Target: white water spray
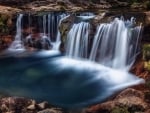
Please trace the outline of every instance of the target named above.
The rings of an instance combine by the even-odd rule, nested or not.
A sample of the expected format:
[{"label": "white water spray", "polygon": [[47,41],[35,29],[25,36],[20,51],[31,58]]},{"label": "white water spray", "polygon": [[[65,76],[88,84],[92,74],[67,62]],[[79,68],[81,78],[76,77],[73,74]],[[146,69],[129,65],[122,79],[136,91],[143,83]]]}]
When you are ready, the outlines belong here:
[{"label": "white water spray", "polygon": [[24,45],[22,41],[22,29],[21,24],[22,26],[22,20],[23,14],[19,14],[18,19],[17,17],[16,28],[16,35],[14,40],[8,49],[8,50],[13,51],[22,50],[26,49],[24,47]]},{"label": "white water spray", "polygon": [[89,40],[89,34],[90,24],[86,22],[82,22],[80,23],[74,24],[70,31],[69,32],[67,38],[67,45],[66,52],[67,50],[66,54],[71,57],[80,58],[88,58],[88,52],[89,42],[88,44]]},{"label": "white water spray", "polygon": [[136,57],[137,53],[138,45],[140,34],[141,26],[135,27],[134,28],[134,23],[133,19],[135,18],[131,18],[131,20],[125,21],[123,19],[115,18],[113,22],[109,23],[104,23],[99,25],[97,31],[96,35],[95,35],[94,39],[90,56],[90,60],[94,61],[98,61],[101,64],[114,68],[124,70],[128,70],[128,69],[133,63]]},{"label": "white water spray", "polygon": [[57,27],[56,25],[57,29],[56,34],[57,32],[57,34],[55,42],[52,43],[53,47],[51,48],[54,50],[59,50],[59,49],[61,42],[61,37],[59,29],[59,27],[61,23],[61,21],[67,17],[69,17],[67,15],[69,14],[66,13],[62,13],[64,14],[57,15]]}]

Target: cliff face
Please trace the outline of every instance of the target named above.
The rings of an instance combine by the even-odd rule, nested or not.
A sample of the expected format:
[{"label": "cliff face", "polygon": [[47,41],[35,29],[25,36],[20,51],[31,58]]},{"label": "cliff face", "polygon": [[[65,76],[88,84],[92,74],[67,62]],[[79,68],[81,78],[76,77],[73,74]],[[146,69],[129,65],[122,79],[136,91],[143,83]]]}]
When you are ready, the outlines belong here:
[{"label": "cliff face", "polygon": [[104,9],[115,8],[124,7],[140,9],[146,9],[150,8],[150,1],[148,0],[142,0],[142,2],[139,0],[85,0],[66,0],[2,0],[4,1],[0,1],[0,5],[8,6],[17,8],[22,10],[33,11],[59,11],[57,10],[62,11],[62,10],[69,11],[80,11],[87,10],[100,9]]}]

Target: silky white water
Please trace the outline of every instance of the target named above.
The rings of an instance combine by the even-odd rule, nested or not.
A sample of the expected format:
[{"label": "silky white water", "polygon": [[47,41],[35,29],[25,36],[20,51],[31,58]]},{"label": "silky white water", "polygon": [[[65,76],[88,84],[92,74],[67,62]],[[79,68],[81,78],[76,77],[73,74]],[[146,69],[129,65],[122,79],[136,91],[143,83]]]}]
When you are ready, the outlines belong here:
[{"label": "silky white water", "polygon": [[132,19],[126,21],[122,19],[116,18],[110,23],[104,23],[99,25],[97,29],[97,33],[95,35],[93,43],[92,48],[90,55],[90,60],[99,62],[101,64],[114,68],[123,70],[124,69],[129,69],[132,64],[133,64],[138,53],[138,48],[139,40],[140,36],[141,26],[136,26],[135,28],[135,23],[134,18],[130,18]]},{"label": "silky white water", "polygon": [[59,50],[61,42],[61,35],[59,29],[59,27],[61,23],[61,21],[67,17],[68,17],[68,14],[66,13],[64,13],[57,16],[57,32],[56,30],[57,34],[55,42],[52,43],[53,47],[51,48],[54,50]]},{"label": "silky white water", "polygon": [[[56,36],[57,32],[59,34],[58,27],[65,15],[64,16],[49,14],[47,18],[44,14],[42,22],[42,31],[41,36],[43,40],[49,38],[50,42],[53,46],[52,51],[44,51],[36,52],[32,54],[25,53],[20,55],[18,53],[10,55],[13,59],[1,58],[0,70],[1,74],[0,85],[0,91],[8,93],[13,96],[21,96],[49,102],[56,105],[67,108],[83,107],[102,102],[106,100],[106,99],[127,87],[144,83],[144,80],[139,78],[136,76],[129,73],[128,70],[132,65],[135,60],[138,53],[138,49],[140,38],[141,26],[135,26],[135,22],[134,17],[127,21],[122,18],[115,18],[112,22],[108,23],[101,23],[98,27],[92,42],[91,43],[90,34],[91,25],[88,19],[91,19],[91,15],[86,17],[85,15],[81,16],[81,22],[75,22],[69,32],[68,31],[66,46],[66,55],[64,56],[54,51],[58,49],[61,41],[60,34]],[[19,28],[21,24],[21,16],[19,16],[17,20],[17,28]],[[31,39],[31,36],[27,37]]]},{"label": "silky white water", "polygon": [[22,22],[23,14],[19,14],[17,18],[16,27],[16,35],[14,40],[8,49],[9,50],[13,51],[20,50],[24,50],[25,49],[24,46],[22,39]]},{"label": "silky white water", "polygon": [[92,45],[89,38],[90,30],[90,24],[87,22],[74,23],[74,24],[68,34],[67,39],[66,49],[66,53],[69,57],[78,58],[84,58],[88,59],[92,61],[95,61],[106,66],[108,66],[116,69],[127,70],[132,66],[139,51],[138,50],[138,45],[140,40],[140,36],[141,26],[135,26],[135,18],[132,17],[130,20],[124,20],[123,17],[121,18],[115,18],[112,22],[108,23],[101,23],[97,28],[97,30],[94,37],[93,36],[93,40]]},{"label": "silky white water", "polygon": [[88,52],[89,42],[88,44],[89,36],[90,24],[87,22],[83,22],[75,24],[74,24],[68,34],[67,39],[67,43],[66,52],[67,56],[73,57],[76,58],[88,58]]}]

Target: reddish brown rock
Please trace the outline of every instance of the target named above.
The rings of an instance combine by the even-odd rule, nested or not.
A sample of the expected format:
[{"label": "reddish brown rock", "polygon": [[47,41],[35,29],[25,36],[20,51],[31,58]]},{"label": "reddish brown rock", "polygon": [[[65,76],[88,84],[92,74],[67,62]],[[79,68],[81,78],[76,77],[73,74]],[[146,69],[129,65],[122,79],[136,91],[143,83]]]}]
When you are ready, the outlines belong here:
[{"label": "reddish brown rock", "polygon": [[110,101],[100,104],[93,106],[86,110],[88,111],[85,112],[90,113],[102,113],[100,112],[109,113],[115,113],[115,112],[119,113],[123,112],[123,111],[128,113],[133,112],[145,112],[149,107],[147,103],[145,102],[144,97],[144,93],[140,91],[134,89],[128,88],[130,89],[127,89],[120,93],[114,100]]},{"label": "reddish brown rock", "polygon": [[8,112],[11,111],[15,113],[18,112],[22,113],[21,112],[23,109],[24,108],[31,104],[32,102],[33,101],[28,99],[22,98],[13,97],[10,97],[6,98],[2,98],[0,101],[0,110],[4,112]]}]

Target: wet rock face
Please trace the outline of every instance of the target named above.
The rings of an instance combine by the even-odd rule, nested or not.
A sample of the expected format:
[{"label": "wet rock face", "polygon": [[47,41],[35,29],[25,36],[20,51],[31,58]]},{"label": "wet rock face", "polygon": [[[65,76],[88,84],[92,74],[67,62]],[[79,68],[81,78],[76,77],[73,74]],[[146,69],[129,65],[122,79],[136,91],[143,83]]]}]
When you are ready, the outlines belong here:
[{"label": "wet rock face", "polygon": [[[9,6],[14,7],[16,7],[24,10],[41,11],[52,10],[50,11],[59,10],[77,11],[81,11],[89,9],[91,10],[94,9],[105,9],[114,8],[127,7],[131,7],[131,5],[133,1],[117,0],[86,0],[87,1],[83,0],[7,0],[3,1],[0,1],[0,4]],[[141,6],[142,5],[137,5],[137,6],[132,8],[136,9],[134,8],[138,9],[141,8]],[[139,1],[136,0],[136,2],[140,2],[139,4],[143,4]],[[150,3],[148,3],[146,2],[149,6]],[[142,8],[146,8],[144,7],[142,7]],[[145,2],[146,0],[144,1]]]},{"label": "wet rock face", "polygon": [[60,50],[64,52],[65,50],[65,46],[67,39],[67,35],[68,33],[75,21],[75,16],[74,15],[70,15],[70,16],[63,20],[62,21],[60,26],[59,27],[60,32],[61,36],[61,41],[62,41],[60,46],[62,46],[60,48],[62,49]]},{"label": "wet rock face", "polygon": [[100,113],[102,112],[107,113],[130,113],[141,112],[145,112],[147,111],[149,107],[147,103],[145,102],[144,97],[144,93],[140,91],[134,89],[128,88],[130,89],[127,89],[120,93],[114,100],[110,101],[94,106],[90,107],[92,108],[87,109],[87,113]]}]

